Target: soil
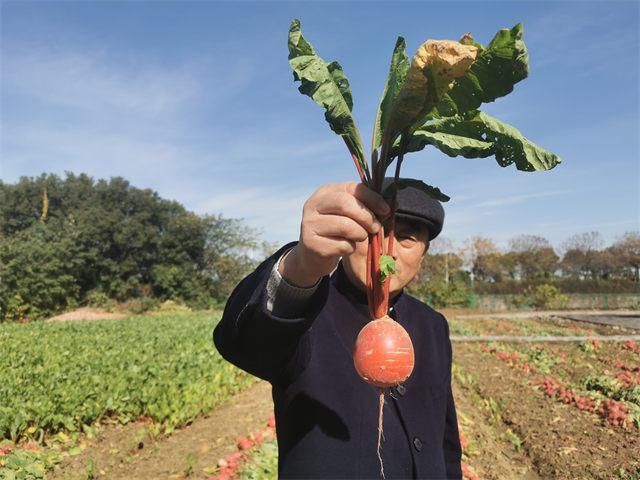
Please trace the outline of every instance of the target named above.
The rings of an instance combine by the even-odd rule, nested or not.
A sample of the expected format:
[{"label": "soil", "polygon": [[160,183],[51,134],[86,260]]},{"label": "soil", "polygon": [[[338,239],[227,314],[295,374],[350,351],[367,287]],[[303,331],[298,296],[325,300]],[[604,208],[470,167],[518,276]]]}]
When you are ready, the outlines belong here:
[{"label": "soil", "polygon": [[150,426],[138,423],[121,426],[107,426],[94,439],[88,440],[82,453],[67,460],[46,476],[47,480],[86,480],[88,469],[93,469],[94,479],[125,480],[147,480],[191,478],[208,478],[220,459],[235,451],[237,438],[265,427],[273,411],[270,385],[265,382],[259,382],[214,411],[207,417],[199,418],[190,425],[167,436],[155,437]]},{"label": "soil", "polygon": [[493,423],[487,411],[483,409],[476,392],[454,380],[453,385],[453,391],[459,423],[462,431],[468,442],[468,449],[464,453],[463,459],[481,479],[493,479],[497,480],[510,479],[535,480],[541,479],[529,458],[515,447],[508,439],[508,430],[506,426]]},{"label": "soil", "polygon": [[84,307],[86,308],[81,308],[52,317],[46,320],[48,322],[52,322],[74,320],[100,320],[124,318],[128,315],[124,313],[108,312],[101,309]]},{"label": "soil", "polygon": [[487,399],[492,399],[503,424],[511,429],[522,441],[523,451],[538,475],[544,478],[565,479],[602,479],[615,477],[621,466],[632,472],[640,467],[640,459],[637,453],[640,449],[640,439],[636,427],[626,429],[610,426],[597,416],[547,398],[534,386],[529,384],[530,378],[491,355],[484,352],[477,345],[455,344],[454,361],[477,379],[475,390],[483,402]]}]

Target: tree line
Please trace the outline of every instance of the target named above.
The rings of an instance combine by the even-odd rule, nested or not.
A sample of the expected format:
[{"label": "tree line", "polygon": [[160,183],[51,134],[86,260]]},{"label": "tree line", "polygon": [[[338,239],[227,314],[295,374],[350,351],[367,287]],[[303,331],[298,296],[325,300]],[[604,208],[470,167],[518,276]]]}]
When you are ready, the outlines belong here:
[{"label": "tree line", "polygon": [[570,236],[557,251],[545,237],[534,235],[520,235],[509,240],[507,249],[499,249],[491,238],[477,237],[467,240],[461,248],[453,248],[452,243],[446,239],[434,241],[420,273],[420,280],[424,282],[463,282],[473,287],[475,293],[522,293],[529,285],[546,283],[555,285],[566,293],[581,292],[585,293],[594,292],[607,293],[640,292],[640,232],[632,231],[624,234],[607,247],[599,232],[587,232]]},{"label": "tree line", "polygon": [[64,179],[52,174],[43,174],[36,178],[23,177],[15,184],[0,183],[0,320],[35,319],[78,306],[95,303],[136,301],[138,306],[170,299],[198,308],[209,307],[223,302],[236,284],[255,264],[250,253],[259,246],[258,234],[239,220],[215,215],[200,216],[188,211],[178,202],[162,199],[155,191],[133,187],[122,177],[96,181],[86,174],[77,175],[67,172]]},{"label": "tree line", "polygon": [[[135,309],[143,310],[169,299],[197,308],[222,305],[235,285],[256,266],[256,254],[264,256],[273,246],[261,241],[257,232],[239,220],[216,215],[195,215],[177,202],[164,199],[152,190],[136,188],[122,177],[96,181],[88,175],[67,172],[64,178],[51,174],[22,178],[15,184],[0,183],[0,321],[41,318],[77,306],[127,302]],[[492,239],[480,237],[469,239],[459,249],[443,237],[434,241],[412,290],[436,305],[465,304],[470,294],[493,293],[521,294],[535,285],[552,285],[562,292],[638,293],[640,289],[640,232],[627,233],[607,247],[597,231],[573,235],[557,250],[542,236],[522,235],[512,238],[507,249],[499,249]]]}]

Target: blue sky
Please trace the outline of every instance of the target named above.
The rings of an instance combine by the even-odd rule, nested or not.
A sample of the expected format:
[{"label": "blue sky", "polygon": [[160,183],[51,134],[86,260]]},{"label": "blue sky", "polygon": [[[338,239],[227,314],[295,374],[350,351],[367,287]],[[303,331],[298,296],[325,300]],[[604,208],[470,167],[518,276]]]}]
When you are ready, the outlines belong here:
[{"label": "blue sky", "polygon": [[425,39],[457,39],[467,31],[486,46],[497,30],[523,22],[530,59],[530,75],[509,95],[481,109],[518,128],[527,138],[560,156],[564,162],[551,172],[523,173],[512,167],[501,169],[493,159],[450,158],[434,149],[406,156],[402,175],[420,178],[450,194],[443,236],[457,244],[472,236],[489,236],[505,247],[509,239],[520,234],[543,235],[557,247],[572,234],[598,230],[609,243],[627,231],[640,230],[639,73],[639,3],[635,1],[499,2],[159,2],[1,1],[1,106],[0,179],[9,183],[45,172],[85,172],[97,179],[121,175],[137,187],[155,189],[164,198],[175,199],[192,211],[241,218],[261,231],[264,239],[279,243],[297,239],[302,206],[306,198],[322,183],[357,180],[357,174],[342,142],[326,125],[321,108],[297,92],[287,60],[287,32],[291,19],[300,17],[304,34],[324,59],[340,61],[351,83],[356,119],[367,145],[396,36],[405,36],[410,56]]}]

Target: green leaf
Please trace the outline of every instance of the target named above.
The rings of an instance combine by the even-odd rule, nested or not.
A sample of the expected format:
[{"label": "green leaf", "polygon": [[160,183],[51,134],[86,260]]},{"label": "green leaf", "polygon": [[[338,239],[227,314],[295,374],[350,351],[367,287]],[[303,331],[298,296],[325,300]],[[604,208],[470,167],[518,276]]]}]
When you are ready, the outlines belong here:
[{"label": "green leaf", "polygon": [[410,66],[410,63],[405,51],[405,41],[403,37],[398,37],[392,56],[388,76],[377,113],[376,120],[374,126],[374,149],[380,147],[382,140],[382,136],[385,132],[389,114],[393,104],[401,89]]},{"label": "green leaf", "polygon": [[[497,32],[487,48],[481,51],[476,60],[465,75],[455,80],[454,86],[440,101],[431,116],[436,117],[453,115],[476,109],[483,103],[491,102],[498,98],[506,95],[513,91],[514,85],[528,76],[528,54],[523,38],[523,25],[519,23],[510,29],[503,29]],[[471,38],[470,43],[475,44]]]},{"label": "green leaf", "polygon": [[383,283],[389,277],[393,274],[397,273],[395,262],[392,256],[386,255],[381,255],[379,263],[380,263],[380,282]]},{"label": "green leaf", "polygon": [[494,142],[494,154],[499,165],[503,168],[515,162],[517,170],[528,171],[542,171],[551,169],[561,162],[559,157],[528,140],[515,128],[489,115],[480,112],[469,122],[475,125],[486,136],[487,140]]},{"label": "green leaf", "polygon": [[[493,143],[449,133],[434,132],[418,129],[410,138],[407,144],[406,152],[415,152],[423,149],[428,145],[432,145],[451,157],[460,156],[467,158],[484,158],[493,154]],[[398,148],[397,144],[394,148]]]},{"label": "green leaf", "polygon": [[538,146],[526,138],[515,128],[478,110],[448,118],[438,119],[417,130],[408,142],[408,151],[418,151],[430,143],[449,156],[463,156],[467,158],[483,158],[494,155],[499,165],[503,167],[515,163],[517,169],[524,171],[543,171],[553,168],[562,161],[558,156]]},{"label": "green leaf", "polygon": [[414,56],[408,69],[402,87],[393,103],[386,126],[388,131],[384,135],[389,137],[392,145],[396,137],[402,133],[409,132],[421,125],[447,92],[453,85],[452,80],[464,76],[476,58],[478,50],[474,45],[464,45],[458,42],[446,40],[429,40],[420,46],[417,52]]},{"label": "green leaf", "polygon": [[450,197],[440,191],[440,189],[429,185],[420,180],[408,178],[399,178],[398,180],[390,183],[383,191],[382,196],[389,199],[393,194],[393,190],[396,188],[399,190],[409,187],[413,187],[426,193],[432,198],[442,202],[446,202],[450,200]]},{"label": "green leaf", "polygon": [[300,81],[299,91],[308,96],[325,109],[325,118],[334,132],[345,138],[355,153],[363,172],[368,172],[362,141],[357,127],[351,113],[353,105],[349,83],[347,78],[338,62],[327,63],[315,52],[311,44],[303,37],[299,20],[295,19],[291,24],[288,37],[289,56],[289,63],[294,72],[294,81]]}]

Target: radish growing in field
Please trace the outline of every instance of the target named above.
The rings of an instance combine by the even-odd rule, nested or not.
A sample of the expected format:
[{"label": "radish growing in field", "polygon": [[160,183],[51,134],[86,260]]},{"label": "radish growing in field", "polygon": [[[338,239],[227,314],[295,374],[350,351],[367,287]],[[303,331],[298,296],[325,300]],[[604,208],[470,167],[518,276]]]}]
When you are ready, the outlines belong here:
[{"label": "radish growing in field", "polygon": [[[411,62],[405,52],[405,40],[399,36],[393,52],[388,77],[374,124],[370,160],[367,164],[362,140],[351,113],[353,105],[349,82],[341,66],[336,62],[326,63],[303,36],[299,20],[293,20],[289,32],[289,61],[294,73],[294,80],[300,82],[299,91],[308,96],[325,109],[325,118],[334,132],[342,137],[349,151],[362,183],[388,199],[391,211],[386,250],[384,228],[369,236],[366,264],[367,299],[371,321],[359,333],[353,353],[355,369],[365,382],[380,388],[380,413],[378,437],[378,454],[383,475],[380,447],[385,390],[406,380],[414,368],[414,352],[410,337],[404,328],[389,316],[389,295],[390,277],[396,273],[394,254],[395,217],[398,191],[409,186],[419,189],[438,201],[450,200],[439,189],[417,180],[399,178],[405,153],[420,151],[430,144],[452,157],[481,158],[493,156],[502,167],[514,163],[519,170],[527,171],[551,169],[560,161],[558,157],[527,140],[518,130],[478,110],[479,106],[511,92],[515,84],[528,75],[528,56],[522,37],[522,24],[499,31],[485,49],[467,33],[459,41],[443,40],[430,40],[421,45]],[[384,182],[386,171],[395,161],[395,172],[391,184],[385,187]]]}]

